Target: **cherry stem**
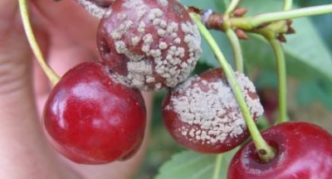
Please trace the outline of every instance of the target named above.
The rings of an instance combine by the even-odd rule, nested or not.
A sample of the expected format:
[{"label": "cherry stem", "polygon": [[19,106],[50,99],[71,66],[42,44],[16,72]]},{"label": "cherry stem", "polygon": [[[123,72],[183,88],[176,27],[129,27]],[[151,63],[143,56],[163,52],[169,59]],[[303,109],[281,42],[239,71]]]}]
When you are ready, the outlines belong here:
[{"label": "cherry stem", "polygon": [[219,174],[220,175],[222,166],[222,162],[224,155],[222,154],[218,154],[216,158],[214,170],[213,177],[213,179],[218,179],[220,178]]},{"label": "cherry stem", "polygon": [[234,11],[240,2],[240,0],[232,0],[225,12],[225,14],[229,14],[233,12],[231,11]]},{"label": "cherry stem", "polygon": [[242,50],[239,38],[238,37],[235,33],[231,28],[227,28],[226,31],[226,35],[228,38],[232,47],[233,55],[235,63],[236,69],[238,71],[242,73],[243,73],[244,69],[243,60]]},{"label": "cherry stem", "polygon": [[291,9],[292,8],[293,0],[284,0],[284,5],[283,10],[285,10],[286,11]]},{"label": "cherry stem", "polygon": [[215,40],[211,34],[202,22],[201,22],[199,14],[190,13],[191,17],[196,24],[199,30],[202,35],[206,40],[216,56],[226,76],[232,90],[239,105],[240,109],[245,121],[258,153],[260,158],[264,161],[268,161],[274,158],[275,154],[273,150],[263,138],[258,129],[251,115],[247,105],[245,101],[239,85],[238,84],[233,71],[231,67],[224,56]]},{"label": "cherry stem", "polygon": [[278,78],[278,101],[279,114],[276,123],[280,123],[288,121],[287,108],[287,88],[286,67],[285,56],[282,47],[281,43],[274,37],[275,38],[267,38],[272,48],[276,58],[276,62]]},{"label": "cherry stem", "polygon": [[225,22],[224,27],[226,34],[226,35],[229,40],[232,47],[234,61],[235,61],[236,70],[242,73],[243,71],[243,61],[242,50],[238,36],[236,34],[229,23],[226,22],[228,22],[232,12],[234,11],[240,2],[240,0],[232,0],[225,12],[224,16]]},{"label": "cherry stem", "polygon": [[[256,28],[266,23],[270,23],[274,21],[277,21],[291,19],[309,16],[320,15],[331,13],[332,13],[332,5],[321,5],[319,6],[310,7],[304,8],[291,10],[278,12],[266,13],[251,17],[246,17],[234,18],[230,19],[232,26],[240,28],[244,30],[251,30]],[[288,8],[289,5],[284,5]]]},{"label": "cherry stem", "polygon": [[26,34],[28,41],[33,52],[42,69],[48,78],[50,82],[54,85],[58,82],[59,78],[59,76],[50,68],[46,62],[39,45],[33,32],[33,31],[30,19],[29,18],[29,10],[27,2],[27,0],[19,0],[19,7],[24,30]]}]

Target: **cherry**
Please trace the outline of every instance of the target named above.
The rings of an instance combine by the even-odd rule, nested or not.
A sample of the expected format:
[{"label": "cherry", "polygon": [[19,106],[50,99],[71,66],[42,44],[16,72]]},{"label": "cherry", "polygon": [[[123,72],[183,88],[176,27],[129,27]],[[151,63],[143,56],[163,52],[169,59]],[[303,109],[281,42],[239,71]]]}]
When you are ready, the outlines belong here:
[{"label": "cherry", "polygon": [[[199,152],[210,153],[218,153],[230,150],[242,143],[248,136],[246,125],[234,96],[223,72],[219,69],[213,69],[196,76],[190,78],[182,84],[178,86],[167,95],[163,104],[162,114],[167,128],[176,141],[185,146]],[[252,82],[242,74],[237,73],[236,77],[245,96],[246,101],[249,107],[254,120],[263,113],[263,109],[260,103]]]},{"label": "cherry", "polygon": [[192,21],[186,9],[176,0],[117,0],[112,5],[101,21],[99,26],[97,40],[98,48],[104,63],[108,65],[117,79],[124,84],[146,90],[158,89],[162,87],[173,87],[180,82],[186,79],[193,69],[201,53],[200,43],[201,39],[200,35],[196,26]]},{"label": "cherry", "polygon": [[274,147],[276,154],[275,158],[266,163],[262,162],[258,157],[253,142],[251,142],[242,147],[233,158],[229,167],[228,175],[228,179],[268,179],[272,178],[281,179],[330,179],[332,175],[332,136],[321,128],[313,124],[302,122],[287,122],[271,127],[261,134],[270,145]]},{"label": "cherry", "polygon": [[101,7],[108,7],[116,0],[87,0],[90,1]]},{"label": "cherry", "polygon": [[134,153],[139,147],[143,139],[146,122],[146,114],[145,105],[142,96],[138,90],[129,88],[121,84],[114,81],[109,75],[105,67],[98,63],[87,62],[79,65],[67,72],[56,85],[49,96],[45,107],[44,116],[46,129],[51,137],[56,148],[64,155],[75,162],[89,164],[100,164],[123,159]]},{"label": "cherry", "polygon": [[265,116],[266,116],[268,120],[271,125],[274,124],[275,120],[274,116],[277,111],[278,107],[278,93],[276,89],[272,88],[261,88],[257,90],[257,93],[260,98],[262,104],[265,112]]}]

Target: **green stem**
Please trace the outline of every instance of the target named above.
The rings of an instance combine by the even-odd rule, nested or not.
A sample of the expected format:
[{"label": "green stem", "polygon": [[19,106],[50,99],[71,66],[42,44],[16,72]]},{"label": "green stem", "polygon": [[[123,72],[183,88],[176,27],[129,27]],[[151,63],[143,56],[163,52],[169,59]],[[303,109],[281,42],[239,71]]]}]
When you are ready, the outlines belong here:
[{"label": "green stem", "polygon": [[223,154],[218,154],[216,158],[215,166],[214,168],[213,179],[219,179],[220,174],[222,165]]},{"label": "green stem", "polygon": [[240,0],[232,0],[225,12],[225,14],[229,14],[236,9],[236,8],[240,2]]},{"label": "green stem", "polygon": [[239,39],[235,33],[231,28],[229,28],[226,30],[226,34],[229,40],[232,47],[234,60],[235,62],[236,70],[242,73],[243,73],[244,70],[242,50],[241,45]]},{"label": "green stem", "polygon": [[270,38],[266,40],[268,40],[274,52],[276,59],[277,70],[278,76],[278,101],[279,114],[278,118],[276,122],[279,123],[288,121],[287,108],[287,86],[286,69],[285,58],[281,43],[276,39],[274,38]]},{"label": "green stem", "polygon": [[253,17],[249,17],[231,18],[230,20],[233,27],[242,28],[240,29],[247,30],[252,30],[263,24],[268,23],[275,21],[277,21],[291,19],[309,16],[320,15],[331,13],[332,13],[332,5],[322,5],[318,6],[304,8],[291,10],[278,12],[266,13],[258,15]]},{"label": "green stem", "polygon": [[307,16],[320,15],[330,13],[332,13],[332,5],[322,5],[320,6],[319,6],[304,8],[286,11],[276,12],[263,14],[258,16],[254,17],[251,23],[256,27],[259,25],[269,22],[282,20],[298,18]]},{"label": "green stem", "polygon": [[269,146],[260,133],[251,115],[247,105],[245,101],[239,85],[238,84],[233,71],[231,67],[225,58],[218,45],[213,37],[208,30],[200,20],[200,16],[196,14],[191,13],[191,17],[195,22],[199,29],[201,33],[206,40],[216,56],[226,76],[231,88],[240,107],[240,109],[245,121],[254,143],[259,155],[262,160],[267,161],[271,160],[275,155],[273,149]]},{"label": "green stem", "polygon": [[284,0],[284,5],[283,10],[286,11],[291,9],[292,8],[293,0]]},{"label": "green stem", "polygon": [[26,34],[28,41],[33,52],[42,69],[52,84],[53,85],[55,85],[59,79],[59,78],[56,74],[46,63],[44,57],[34,34],[33,31],[29,17],[29,10],[27,2],[27,0],[19,0],[19,7],[24,30]]}]

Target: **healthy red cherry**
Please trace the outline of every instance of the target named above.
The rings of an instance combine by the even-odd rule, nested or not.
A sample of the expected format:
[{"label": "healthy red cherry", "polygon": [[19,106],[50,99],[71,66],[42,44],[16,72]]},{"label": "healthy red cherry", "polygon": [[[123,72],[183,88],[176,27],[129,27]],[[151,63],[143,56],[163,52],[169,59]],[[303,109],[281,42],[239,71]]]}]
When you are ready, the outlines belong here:
[{"label": "healthy red cherry", "polygon": [[144,101],[139,91],[125,86],[114,81],[109,75],[105,67],[98,63],[84,63],[75,67],[66,73],[56,85],[49,96],[44,111],[45,126],[57,149],[68,158],[78,163],[93,164],[100,164],[122,159],[130,155],[139,148],[143,138],[146,122],[146,113]]},{"label": "healthy red cherry", "polygon": [[[167,129],[177,142],[195,151],[207,153],[218,153],[230,150],[237,146],[248,138],[248,134],[245,123],[236,100],[228,83],[224,75],[220,69],[213,69],[196,76],[190,78],[182,84],[178,86],[169,93],[163,104],[163,116]],[[263,109],[261,105],[254,86],[250,80],[242,74],[237,73],[236,76],[244,94],[251,113],[254,119],[262,115]]]},{"label": "healthy red cherry", "polygon": [[176,0],[116,0],[112,5],[101,21],[98,31],[98,35],[97,39],[99,52],[100,52],[103,62],[108,65],[117,79],[124,84],[146,90],[158,89],[162,87],[173,87],[188,77],[200,56],[201,52],[200,44],[201,38],[197,28],[191,19],[186,9]]},{"label": "healthy red cherry", "polygon": [[271,127],[261,134],[270,145],[274,147],[276,154],[275,158],[266,163],[261,161],[258,157],[254,147],[253,142],[251,142],[242,147],[233,158],[229,167],[228,174],[228,179],[331,179],[332,175],[332,136],[321,128],[315,125],[303,122],[287,122]]}]

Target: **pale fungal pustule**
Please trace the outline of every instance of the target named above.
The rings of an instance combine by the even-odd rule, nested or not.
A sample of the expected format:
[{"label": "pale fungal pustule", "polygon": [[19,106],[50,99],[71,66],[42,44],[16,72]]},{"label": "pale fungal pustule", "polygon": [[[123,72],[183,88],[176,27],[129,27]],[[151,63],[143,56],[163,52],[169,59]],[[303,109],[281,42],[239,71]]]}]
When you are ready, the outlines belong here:
[{"label": "pale fungal pustule", "polygon": [[[166,125],[174,138],[179,142],[188,147],[201,152],[223,152],[231,149],[243,142],[248,136],[245,122],[240,110],[239,106],[227,81],[219,69],[214,69],[190,78],[171,91],[164,104],[163,109],[163,114]],[[245,100],[249,108],[253,118],[255,119],[263,114],[263,108],[256,93],[254,85],[247,77],[240,73],[236,73],[236,78],[245,97]]]},{"label": "pale fungal pustule", "polygon": [[158,89],[162,87],[174,87],[180,82],[186,79],[194,68],[201,54],[201,46],[200,48],[201,38],[199,32],[196,26],[192,21],[186,9],[176,0],[117,0],[112,5],[101,21],[98,31],[98,47],[103,61],[109,68],[112,76],[116,77],[118,81],[129,86],[145,90],[149,90]]}]

